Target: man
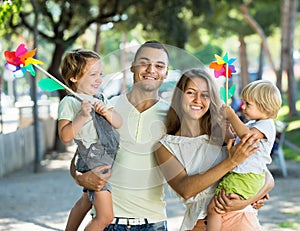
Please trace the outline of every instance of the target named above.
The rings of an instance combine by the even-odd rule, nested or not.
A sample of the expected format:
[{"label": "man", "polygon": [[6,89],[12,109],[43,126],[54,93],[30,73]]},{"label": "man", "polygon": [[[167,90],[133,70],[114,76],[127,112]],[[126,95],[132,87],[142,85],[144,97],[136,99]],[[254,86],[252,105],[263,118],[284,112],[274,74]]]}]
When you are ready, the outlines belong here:
[{"label": "man", "polygon": [[[120,137],[120,147],[112,171],[109,181],[112,187],[113,208],[115,217],[112,223],[104,230],[124,230],[167,231],[166,212],[163,189],[163,177],[155,160],[154,153],[154,146],[165,132],[164,121],[169,105],[158,97],[158,90],[168,73],[169,55],[165,47],[157,41],[148,41],[142,45],[137,51],[133,62],[130,69],[133,74],[134,83],[129,93],[112,98],[109,103],[123,117],[123,125],[118,130]],[[77,183],[82,186],[94,190],[100,190],[105,184],[105,179],[109,178],[109,173],[104,174],[98,173],[104,170],[103,167],[82,174],[75,171],[74,162],[73,158],[70,170],[71,174]],[[224,206],[223,210],[229,210],[232,208]],[[238,206],[239,202],[233,204],[233,206]],[[221,198],[223,202],[227,198]],[[239,153],[241,154],[247,155],[247,153]],[[240,207],[234,207],[235,210]],[[249,144],[247,141],[245,145]]]},{"label": "man", "polygon": [[[123,125],[118,131],[120,134],[120,147],[113,168],[110,180],[109,181],[112,187],[113,207],[115,218],[113,222],[106,230],[110,230],[113,226],[117,226],[117,230],[122,230],[129,226],[136,227],[138,226],[144,230],[167,230],[166,217],[166,212],[163,189],[163,176],[161,175],[153,154],[153,149],[154,145],[161,137],[165,133],[164,119],[169,106],[166,102],[160,99],[158,95],[158,90],[168,73],[168,65],[169,61],[168,52],[163,45],[155,41],[148,41],[141,46],[137,51],[134,60],[130,69],[133,74],[134,83],[132,89],[128,94],[115,97],[108,103],[114,106],[115,110],[122,115],[123,121]],[[80,185],[84,184],[88,188],[93,188],[97,180],[93,176],[91,172],[85,174],[86,176],[78,175],[76,176],[74,167],[70,166],[72,174]],[[102,184],[99,180],[96,190],[100,190]]]}]

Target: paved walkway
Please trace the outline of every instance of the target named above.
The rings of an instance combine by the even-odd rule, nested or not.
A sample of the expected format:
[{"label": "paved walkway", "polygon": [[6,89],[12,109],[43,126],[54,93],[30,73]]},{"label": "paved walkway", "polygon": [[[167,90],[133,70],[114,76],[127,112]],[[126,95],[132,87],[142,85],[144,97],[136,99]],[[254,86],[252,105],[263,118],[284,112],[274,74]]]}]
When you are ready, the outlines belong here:
[{"label": "paved walkway", "polygon": [[[42,172],[38,173],[33,173],[33,167],[30,166],[0,179],[0,230],[18,231],[21,230],[40,231],[63,230],[65,226],[66,220],[70,209],[81,193],[81,188],[76,185],[71,178],[68,172],[71,155],[70,153],[65,153],[52,160],[46,161]],[[287,162],[289,176],[283,179],[275,166],[271,166],[275,179],[275,187],[270,193],[271,199],[259,212],[259,216],[264,230],[273,231],[300,230],[300,163],[292,162]],[[167,190],[166,194],[168,207],[167,206],[169,231],[177,231],[182,219],[183,207],[174,195],[171,190]],[[80,229],[83,230],[84,225],[90,218],[88,215]]]}]

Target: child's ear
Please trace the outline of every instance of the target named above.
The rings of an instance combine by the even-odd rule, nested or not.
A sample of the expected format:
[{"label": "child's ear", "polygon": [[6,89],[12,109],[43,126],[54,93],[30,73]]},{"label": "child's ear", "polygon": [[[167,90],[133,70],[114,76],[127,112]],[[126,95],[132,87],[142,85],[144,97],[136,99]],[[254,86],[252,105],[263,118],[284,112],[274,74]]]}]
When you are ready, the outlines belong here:
[{"label": "child's ear", "polygon": [[70,80],[74,83],[78,82],[77,81],[77,79],[73,77],[71,77]]}]

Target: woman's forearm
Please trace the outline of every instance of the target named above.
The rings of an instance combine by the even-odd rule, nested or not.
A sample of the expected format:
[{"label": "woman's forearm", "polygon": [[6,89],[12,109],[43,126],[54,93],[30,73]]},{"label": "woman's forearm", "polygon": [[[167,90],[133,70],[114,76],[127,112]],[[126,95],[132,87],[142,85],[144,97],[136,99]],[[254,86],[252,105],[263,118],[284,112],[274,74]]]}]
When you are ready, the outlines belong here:
[{"label": "woman's forearm", "polygon": [[163,146],[159,145],[155,153],[157,162],[160,166],[161,170],[169,184],[176,192],[184,198],[187,199],[197,194],[216,182],[220,179],[237,165],[243,161],[257,150],[256,145],[257,141],[251,136],[245,136],[240,143],[233,147],[233,142],[234,141],[230,140],[227,147],[229,154],[228,158],[223,161],[214,167],[203,173],[199,173],[194,175],[187,175],[186,171],[179,161]]},{"label": "woman's forearm", "polygon": [[188,180],[183,180],[182,183],[174,187],[175,191],[177,191],[183,198],[188,199],[196,195],[204,190],[221,179],[224,175],[235,167],[233,163],[229,160],[227,159],[222,162],[204,173],[200,173],[192,176],[188,176],[186,177],[190,179]]}]

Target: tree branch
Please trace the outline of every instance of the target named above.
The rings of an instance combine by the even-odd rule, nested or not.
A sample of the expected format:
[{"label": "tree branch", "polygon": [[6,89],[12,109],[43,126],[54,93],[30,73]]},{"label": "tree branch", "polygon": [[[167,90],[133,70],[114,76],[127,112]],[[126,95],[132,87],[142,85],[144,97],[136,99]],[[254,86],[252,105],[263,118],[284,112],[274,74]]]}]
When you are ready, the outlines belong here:
[{"label": "tree branch", "polygon": [[247,6],[246,4],[242,4],[240,7],[240,10],[245,20],[249,25],[260,37],[262,41],[263,48],[268,59],[271,67],[275,74],[277,73],[276,68],[273,61],[269,48],[267,42],[266,37],[263,30],[260,26],[255,20],[254,18],[249,15]]}]

